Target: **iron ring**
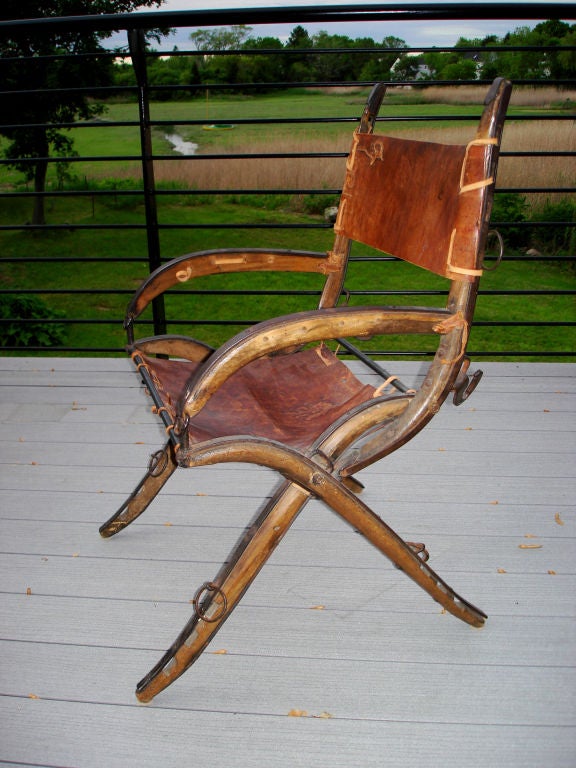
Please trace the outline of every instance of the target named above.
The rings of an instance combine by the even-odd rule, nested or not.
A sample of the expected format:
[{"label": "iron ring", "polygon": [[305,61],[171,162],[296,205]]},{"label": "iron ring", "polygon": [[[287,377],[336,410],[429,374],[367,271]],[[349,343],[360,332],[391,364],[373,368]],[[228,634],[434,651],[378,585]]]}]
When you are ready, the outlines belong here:
[{"label": "iron ring", "polygon": [[495,271],[501,263],[503,257],[504,251],[504,242],[502,236],[498,230],[490,230],[487,235],[487,241],[491,236],[495,236],[498,242],[499,248],[499,252],[494,265],[488,268],[483,261],[482,268],[485,271]]},{"label": "iron ring", "polygon": [[167,466],[168,460],[167,452],[164,450],[159,450],[150,456],[149,469],[149,474],[153,477],[159,477],[163,473]]},{"label": "iron ring", "polygon": [[[218,621],[226,614],[228,606],[226,596],[224,592],[219,586],[212,582],[205,582],[197,591],[194,596],[193,601],[194,609],[199,619],[203,620],[209,623],[213,623]],[[204,592],[214,593],[219,594],[222,598],[222,610],[218,612],[213,616],[208,617],[206,611],[200,606],[200,598]]]}]

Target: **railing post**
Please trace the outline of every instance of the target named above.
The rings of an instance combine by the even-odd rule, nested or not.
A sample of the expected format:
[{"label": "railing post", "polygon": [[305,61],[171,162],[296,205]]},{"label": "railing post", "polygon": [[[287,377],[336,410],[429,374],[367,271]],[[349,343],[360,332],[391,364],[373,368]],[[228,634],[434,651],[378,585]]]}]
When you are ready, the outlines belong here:
[{"label": "railing post", "polygon": [[[161,265],[160,247],[157,212],[150,117],[148,83],[145,50],[145,38],[144,31],[139,29],[128,30],[128,38],[130,53],[138,87],[138,101],[143,181],[149,267],[151,272]],[[164,300],[163,295],[153,299],[153,318],[155,335],[166,333],[166,320]]]}]

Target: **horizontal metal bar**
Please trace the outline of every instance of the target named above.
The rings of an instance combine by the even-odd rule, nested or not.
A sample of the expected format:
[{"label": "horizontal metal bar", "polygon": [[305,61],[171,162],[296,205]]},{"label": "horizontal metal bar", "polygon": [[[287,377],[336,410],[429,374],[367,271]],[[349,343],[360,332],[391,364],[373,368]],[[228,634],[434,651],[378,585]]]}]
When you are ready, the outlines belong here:
[{"label": "horizontal metal bar", "polygon": [[[239,223],[229,224],[225,223],[211,224],[206,223],[196,224],[158,224],[159,230],[267,230],[328,230],[333,228],[333,224],[318,222],[316,223],[299,223],[295,224],[277,223]],[[146,230],[146,224],[69,224],[38,225],[32,224],[0,225],[0,231],[99,231]],[[524,221],[522,222],[492,222],[492,226],[502,228],[506,227],[523,228],[544,228],[561,227],[572,228],[576,227],[576,221]]]},{"label": "horizontal metal bar", "polygon": [[[19,289],[1,288],[0,295],[24,294],[29,295],[123,295],[133,296],[134,291],[129,289],[77,289],[25,288]],[[576,295],[576,289],[571,290],[567,289],[487,290],[479,290],[479,295],[486,296],[572,296]],[[440,291],[405,289],[396,290],[348,291],[349,296],[445,296],[447,291]],[[199,292],[180,290],[172,295],[199,295]],[[313,295],[317,292],[306,293],[308,292],[293,291],[285,295]],[[212,291],[204,291],[205,295],[211,295]],[[213,293],[218,296],[218,291]],[[276,295],[275,291],[270,295]]]},{"label": "horizontal metal bar", "polygon": [[127,13],[11,20],[0,20],[0,29],[9,34],[14,28],[51,34],[56,32],[92,30],[147,29],[179,26],[190,27],[293,23],[303,24],[309,23],[368,21],[434,20],[438,21],[471,19],[516,20],[540,18],[545,19],[562,19],[571,14],[571,3],[551,2],[520,3],[472,2],[459,4],[449,3],[410,3],[362,4],[279,7],[173,11],[144,11],[137,13]]},{"label": "horizontal metal bar", "polygon": [[[506,262],[511,261],[548,261],[552,262],[561,261],[572,261],[576,259],[576,255],[552,255],[540,254],[539,256],[522,254],[523,255],[507,255],[503,258]],[[385,255],[359,255],[350,257],[349,263],[359,262],[402,261],[397,257]],[[492,261],[496,262],[498,257],[492,256],[487,256],[485,260],[488,262]]]},{"label": "horizontal metal bar", "polygon": [[[360,80],[343,81],[325,80],[323,81],[266,81],[235,83],[217,83],[200,85],[199,88],[211,91],[239,92],[273,87],[278,89],[333,88],[342,87],[369,88],[373,85],[373,81]],[[438,87],[449,87],[460,86],[464,84],[462,80],[456,79],[454,80],[428,80],[415,82],[414,80],[381,80],[384,84],[392,88],[406,86],[416,87],[420,85],[427,87],[434,85]],[[535,78],[515,79],[516,86],[542,86],[543,82],[550,86],[562,88],[572,88],[574,83],[570,80],[549,78],[545,80]],[[159,92],[180,91],[187,92],[191,90],[196,90],[195,85],[181,84],[173,84],[149,85],[151,91]],[[488,87],[492,81],[479,79],[466,83],[481,87]],[[381,49],[379,54],[386,53],[388,49]],[[111,90],[115,86],[109,86]],[[282,53],[279,49],[278,53]]]},{"label": "horizontal metal bar", "polygon": [[495,350],[473,350],[467,351],[467,355],[474,358],[483,357],[489,358],[516,357],[525,357],[546,358],[555,357],[576,358],[576,352],[569,350],[550,350],[546,351],[538,350],[513,350],[493,351]]},{"label": "horizontal metal bar", "polygon": [[[276,195],[280,196],[299,195],[341,195],[341,189],[331,189],[327,188],[317,189],[292,189],[288,188],[270,189],[259,188],[255,189],[183,189],[156,190],[156,196],[176,196],[180,195],[201,196],[205,195],[212,196],[244,195],[255,196],[265,196]],[[53,198],[78,197],[109,197],[144,196],[144,190],[94,190],[51,190],[44,192],[27,191],[23,192],[0,192],[0,198],[24,198],[47,197]]]},{"label": "horizontal metal bar", "polygon": [[[453,52],[455,46],[435,47],[392,47],[324,48],[291,48],[286,46],[281,49],[276,48],[260,49],[241,48],[225,49],[208,49],[204,50],[188,49],[167,52],[163,51],[148,51],[147,56],[152,58],[159,57],[181,57],[254,56],[276,56],[280,54],[299,56],[373,54],[381,55],[395,53],[399,55],[432,53]],[[545,45],[541,46],[525,45],[507,46],[505,52],[524,52],[528,53],[555,52],[569,52],[576,51],[576,45]],[[458,53],[476,53],[481,48],[482,53],[489,52],[502,53],[504,47],[496,45],[480,46],[458,46]],[[209,84],[200,87],[210,88]]]},{"label": "horizontal metal bar", "polygon": [[32,256],[10,257],[0,257],[0,264],[5,263],[18,263],[22,264],[29,263],[55,263],[59,264],[80,263],[92,264],[95,263],[148,263],[147,253],[140,257],[100,257],[96,256],[92,257],[74,256],[68,257],[42,257]]},{"label": "horizontal metal bar", "polygon": [[[73,318],[37,318],[8,317],[0,319],[0,326],[16,323],[23,325],[59,325],[66,326],[89,325],[97,326],[108,325],[120,328],[124,318],[101,319]],[[538,327],[569,328],[576,327],[576,322],[534,321],[498,321],[490,322],[474,321],[474,327],[498,327],[521,328]],[[250,327],[259,322],[258,320],[234,319],[228,320],[197,319],[193,321],[173,319],[169,321],[168,326],[205,327],[219,326],[226,327],[233,326]],[[350,350],[358,348],[342,339],[337,339],[341,345]],[[153,326],[153,320],[147,321],[138,321],[137,326]],[[364,359],[359,354],[355,356]]]},{"label": "horizontal metal bar", "polygon": [[[267,125],[286,124],[290,125],[329,124],[355,124],[359,122],[359,117],[349,116],[319,116],[292,118],[287,117],[275,118],[238,118],[230,121],[235,125]],[[475,114],[463,115],[456,114],[442,115],[394,115],[378,117],[376,122],[380,124],[386,123],[459,122],[476,122],[480,116]],[[513,116],[514,121],[574,121],[574,115],[569,111],[548,114],[531,114],[527,113]],[[131,121],[87,122],[68,123],[58,124],[62,128],[87,128],[138,127],[138,123]],[[204,126],[208,121],[204,119],[150,120],[150,127],[175,126]],[[127,160],[134,159],[134,156],[111,156],[99,155],[79,158],[75,156],[54,158],[54,162],[77,162],[85,160],[112,159]],[[31,123],[15,124],[9,123],[0,125],[0,129],[12,129],[55,128],[53,123]],[[546,156],[550,154],[558,154],[554,151],[539,152],[535,151],[501,152],[501,156]],[[215,157],[228,157],[228,155],[193,155],[200,159]],[[175,155],[163,156],[155,155],[153,159],[174,159]],[[575,155],[573,151],[560,151],[559,154]],[[32,162],[39,159],[51,161],[51,158],[32,158]],[[35,95],[31,92],[24,92],[28,95]],[[9,94],[0,92],[0,96]],[[242,157],[251,157],[249,153]],[[176,157],[181,158],[179,153]]]},{"label": "horizontal metal bar", "polygon": [[[319,229],[330,229],[333,225],[320,223],[312,224],[292,224],[270,223],[263,224],[259,223],[242,223],[232,224],[158,224],[158,230],[176,230],[180,229],[191,230],[197,230],[202,229],[207,230],[264,229],[296,230]],[[12,231],[16,230],[33,231],[49,231],[100,230],[146,230],[146,224],[108,224],[104,225],[92,224],[70,224],[42,225],[26,224],[24,225],[0,225],[0,231]]]},{"label": "horizontal metal bar", "polygon": [[[329,158],[344,158],[348,157],[348,152],[300,152],[296,153],[245,153],[190,155],[152,155],[150,159],[162,161],[176,161],[181,162],[183,158],[206,161],[240,159],[294,159],[303,158],[307,159],[316,158],[324,159]],[[141,155],[117,155],[115,156],[80,156],[20,158],[17,163],[27,163],[35,164],[39,162],[56,163],[65,163],[127,161],[137,162],[141,161]],[[1,159],[0,164],[10,164],[15,161],[8,159]]]},{"label": "horizontal metal bar", "polygon": [[[275,48],[251,48],[213,49],[180,49],[168,51],[160,50],[150,50],[145,53],[148,58],[162,58],[168,56],[172,58],[218,56],[228,57],[233,56],[276,56],[280,54],[284,56],[329,55],[380,54],[384,52],[387,54],[396,53],[400,55],[414,53],[420,54],[431,53],[453,52],[455,46],[421,47],[415,48],[408,46],[396,47],[320,48],[293,48],[286,46],[281,49]],[[3,57],[3,62],[12,63],[19,61],[36,63],[96,58],[118,58],[121,54],[117,49],[93,52],[50,54],[16,57]],[[538,46],[528,45],[506,45],[505,52],[556,52],[569,52],[576,51],[576,45],[563,45],[559,46],[547,45]],[[494,45],[482,45],[481,49],[483,53],[493,52],[502,53],[502,46]],[[478,46],[458,46],[458,53],[474,53],[478,51]],[[212,86],[207,84],[194,84],[194,87],[208,89]],[[125,57],[130,58],[129,52]]]},{"label": "horizontal metal bar", "polygon": [[[349,153],[340,151],[326,152],[302,152],[269,152],[182,154],[153,154],[149,159],[161,161],[180,161],[184,159],[196,161],[206,161],[240,159],[244,160],[257,159],[311,159],[346,158]],[[141,162],[141,155],[93,155],[73,156],[40,156],[19,158],[17,163],[34,164],[39,162],[54,163],[123,162]],[[567,150],[541,152],[535,151],[511,152],[502,152],[501,157],[571,157],[576,156],[576,152]],[[406,121],[417,122],[444,122],[447,118],[442,116],[418,117],[404,117],[384,118],[388,122],[402,122]],[[322,118],[321,122],[333,123],[341,121],[350,122],[358,122],[356,118]],[[0,157],[0,164],[5,165],[14,164],[14,159]],[[573,114],[566,116],[553,116],[549,119],[565,119],[574,120]],[[465,116],[455,116],[450,118],[454,120],[468,120],[477,118]],[[534,117],[524,116],[525,119],[538,120],[546,119],[546,115]],[[293,121],[280,119],[274,122],[289,123],[302,121]],[[193,121],[198,124],[203,124],[207,121]],[[316,122],[315,118],[307,122]]]},{"label": "horizontal metal bar", "polygon": [[[16,322],[26,325],[96,325],[113,325],[121,328],[124,318],[105,319],[67,318],[28,318],[12,317],[10,318],[0,318],[0,325]],[[149,325],[152,325],[152,321],[150,321]]]},{"label": "horizontal metal bar", "polygon": [[[298,195],[339,196],[342,190],[338,188],[304,189],[282,188],[262,189],[264,188],[246,189],[225,188],[221,189],[193,189],[181,188],[177,189],[156,190],[156,196],[161,197],[184,196],[263,196],[291,196]],[[50,190],[42,192],[27,191],[23,192],[10,191],[6,192],[0,192],[0,198],[25,199],[41,197],[48,198],[92,197],[96,198],[135,197],[141,197],[145,194],[143,190],[85,190]],[[576,192],[576,187],[547,187],[501,187],[495,190],[496,194],[516,193],[520,194],[555,193],[571,193]],[[541,222],[544,224],[548,223],[551,225],[559,222]],[[515,226],[521,222],[513,222]]]},{"label": "horizontal metal bar", "polygon": [[4,288],[0,290],[0,295],[123,295],[132,296],[135,290],[125,289],[63,289],[41,288],[31,289],[27,288],[17,289],[8,289]]},{"label": "horizontal metal bar", "polygon": [[[362,5],[357,3],[332,7],[320,6],[273,10],[276,18],[292,19],[300,25],[310,19],[329,22],[343,19],[364,20],[368,18],[398,21],[400,13],[411,19],[431,19],[440,23],[445,19],[470,18],[543,18],[565,19],[574,5],[558,3],[522,4],[502,3],[440,4],[394,3]],[[174,91],[250,92],[258,88],[336,88],[342,85],[368,88],[373,83],[365,81],[348,82],[310,81],[306,83],[168,84],[149,87],[148,93],[159,96]],[[76,32],[80,29],[99,30],[108,23],[117,25],[122,15],[78,17],[68,19],[4,20],[0,25],[3,32],[19,29],[27,33],[50,34],[57,29]],[[241,21],[233,21],[229,10],[186,12],[178,18],[188,20],[193,28],[208,27],[228,26],[232,23],[260,24],[271,23],[270,9],[239,9]],[[266,158],[305,159],[345,158],[347,153],[304,153],[271,153],[224,155],[218,154],[202,155],[158,154],[151,158],[158,161],[206,160],[210,162],[234,159],[250,161]],[[303,224],[247,223],[237,224],[159,224],[160,230],[331,230],[332,224],[319,222]],[[156,197],[180,195],[244,196],[253,195],[339,195],[341,190],[294,189],[256,190],[202,190],[167,189],[154,191]],[[348,54],[378,55],[392,53],[393,49],[367,47],[362,49],[301,49],[213,51],[213,55],[297,55],[330,56]],[[0,226],[1,231],[40,232],[87,230],[101,231],[130,230],[145,230],[146,224],[83,224],[11,225]],[[244,118],[233,122],[238,125],[268,126],[279,124],[293,125],[332,124],[356,125],[357,117],[320,117]],[[76,263],[81,270],[83,264],[126,262],[144,264],[148,258],[145,254],[142,259],[128,256],[120,259],[73,256],[62,259],[41,256],[0,258],[0,263]],[[319,291],[264,290],[247,291],[209,291],[191,290],[169,291],[168,296],[245,296],[254,297],[254,306],[258,306],[258,296],[319,296]],[[48,198],[88,197],[102,201],[111,197],[139,201],[144,191],[140,189],[80,190],[46,190],[42,196]],[[120,297],[133,295],[132,289],[45,289],[41,288],[19,290],[1,289],[0,294],[59,296],[105,295]],[[551,311],[548,320],[504,320],[476,321],[475,326],[495,328],[573,328],[576,324],[571,320],[558,320],[561,314]],[[477,121],[479,115],[456,114],[430,117],[426,115],[384,116],[379,122],[384,130],[395,124],[414,124],[452,121],[456,123]],[[576,296],[576,290],[508,290],[480,290],[480,296],[501,296],[504,317],[507,300],[514,297],[549,297]],[[147,29],[158,25],[177,26],[166,22],[168,18],[175,20],[176,16],[155,12],[147,14],[124,14],[125,29]],[[511,348],[501,352],[471,351],[471,355],[481,357],[519,357],[556,358],[574,357],[574,353],[566,351],[518,351]],[[360,300],[365,296],[382,298],[400,296],[446,296],[446,290],[431,291],[404,290],[386,291],[363,290],[350,293]],[[20,350],[52,353],[65,352],[122,352],[120,347],[16,347],[3,347],[1,351]],[[35,323],[102,326],[120,323],[118,319],[60,318],[39,321],[33,318],[21,320],[23,326]],[[136,86],[54,89],[53,95],[65,92],[86,95],[137,94]],[[575,191],[574,186],[566,187],[498,187],[496,194],[569,194]],[[174,326],[246,326],[256,321],[235,318],[225,321],[213,319],[176,319],[169,323]],[[129,161],[141,162],[141,155],[49,158],[48,162],[89,162],[110,164]],[[574,158],[576,151],[518,151],[500,152],[501,157],[544,158]],[[573,227],[576,222],[504,222],[492,222],[502,230],[509,228],[539,228],[545,234],[546,228]],[[544,115],[536,113],[509,116],[515,121],[573,121],[573,113],[561,110]],[[82,122],[63,123],[60,128],[121,127],[130,129],[139,127],[138,121]],[[433,351],[397,350],[364,350],[370,356],[431,358]],[[511,261],[538,261],[542,263],[573,263],[575,256],[518,256],[507,257]],[[515,86],[528,85],[538,88],[558,85],[574,87],[571,81],[550,79],[543,81],[527,78],[515,81]],[[522,46],[510,47],[490,46],[481,50],[498,52],[562,50],[556,47]],[[207,120],[149,121],[149,127],[202,126]],[[35,197],[35,192],[7,189],[0,197],[17,199]],[[463,81],[426,81],[423,86],[461,86]],[[79,58],[66,54],[42,57],[46,66],[53,61]],[[378,257],[360,256],[351,261],[392,261],[394,257],[384,256]],[[206,55],[206,51],[177,51],[174,55],[195,57]],[[55,128],[52,124],[23,124],[20,129]],[[47,93],[37,90],[4,92],[9,95]],[[442,48],[435,47],[418,51],[453,51],[453,47]],[[155,57],[168,54],[164,50],[145,54]],[[137,323],[144,327],[154,325],[151,319]],[[563,46],[564,51],[576,51],[576,46]],[[488,81],[474,81],[473,85],[486,86]],[[473,46],[468,49],[458,49],[460,53],[476,51]],[[6,319],[1,320],[3,327],[16,319]],[[398,55],[409,52],[403,47],[398,47]],[[6,129],[19,129],[16,125],[5,124]],[[559,334],[564,344],[569,334]],[[3,165],[11,165],[6,157],[1,161]],[[104,56],[113,57],[116,52],[107,52]],[[33,158],[28,161],[32,163],[43,158]],[[400,86],[399,81],[388,85]]]}]

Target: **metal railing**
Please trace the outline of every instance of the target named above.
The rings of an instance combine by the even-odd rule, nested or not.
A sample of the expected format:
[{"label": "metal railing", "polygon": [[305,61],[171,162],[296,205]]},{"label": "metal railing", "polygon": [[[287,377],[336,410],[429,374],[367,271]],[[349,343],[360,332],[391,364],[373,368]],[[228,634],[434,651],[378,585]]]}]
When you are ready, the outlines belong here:
[{"label": "metal railing", "polygon": [[[73,129],[97,133],[126,128],[138,134],[137,152],[120,154],[99,152],[44,157],[49,168],[89,168],[95,177],[114,177],[120,164],[139,164],[139,179],[94,184],[88,177],[69,183],[63,178],[41,191],[25,188],[5,156],[0,163],[0,204],[5,212],[0,218],[0,298],[41,299],[46,305],[67,306],[66,316],[39,313],[23,300],[23,310],[0,313],[0,334],[20,331],[0,347],[2,353],[96,354],[121,352],[122,342],[99,342],[123,323],[117,300],[127,301],[138,279],[173,256],[192,249],[178,245],[200,233],[217,233],[223,248],[244,232],[244,245],[270,244],[271,233],[290,238],[290,247],[308,247],[309,239],[329,245],[332,224],[320,216],[289,215],[276,206],[264,216],[213,221],[211,200],[238,201],[244,216],[256,197],[277,197],[288,202],[305,198],[320,202],[340,195],[338,185],[253,187],[229,182],[227,186],[157,183],[158,164],[228,163],[234,159],[253,165],[263,160],[316,162],[345,161],[347,151],[322,149],[217,151],[183,155],[155,151],[157,130],[202,128],[207,117],[153,117],[150,109],[168,94],[197,92],[193,102],[225,92],[230,105],[226,123],[263,131],[280,126],[332,127],[343,124],[352,130],[362,109],[360,100],[354,114],[337,114],[342,102],[335,99],[333,114],[238,117],[234,112],[234,98],[265,89],[368,90],[372,82],[358,79],[257,82],[181,83],[150,84],[149,65],[163,53],[148,48],[144,32],[161,27],[227,27],[235,24],[322,23],[328,31],[334,22],[368,20],[382,23],[381,35],[386,36],[386,21],[428,20],[432,28],[447,19],[523,20],[527,8],[514,3],[438,4],[387,3],[379,5],[331,6],[179,12],[153,12],[0,22],[0,37],[23,33],[41,35],[125,30],[135,85],[93,85],[51,89],[30,87],[18,93],[29,100],[64,91],[114,103],[121,98],[137,103],[137,113],[130,119],[63,121],[56,125],[25,122],[0,125],[0,130]],[[506,264],[542,265],[530,284],[518,288],[506,281],[481,287],[479,305],[502,297],[497,315],[479,313],[475,328],[493,329],[499,335],[499,345],[491,346],[489,333],[469,351],[474,356],[495,359],[569,359],[575,356],[574,275],[574,207],[562,218],[562,206],[546,219],[494,218],[493,224],[507,240],[527,240],[521,233],[536,232],[541,243],[571,231],[570,245],[561,252],[516,252],[506,257]],[[269,295],[279,298],[279,312],[286,297],[316,297],[318,289],[306,286],[291,290],[282,284],[220,288],[211,286],[177,292],[197,299],[211,297],[212,305],[249,295],[251,316],[218,317],[167,313],[163,297],[155,301],[152,315],[142,321],[154,333],[195,328],[238,328],[260,319],[256,310]],[[563,158],[566,180],[497,187],[497,198],[509,200],[508,213],[523,200],[536,196],[562,200],[575,192],[574,146],[549,149],[504,148],[501,158],[524,158],[526,164]],[[173,50],[174,57],[257,56],[299,56],[382,55],[382,48],[275,50],[243,47],[226,50]],[[368,296],[382,303],[393,303],[398,296],[443,298],[445,287],[413,285],[408,271],[406,282],[391,289],[355,284],[348,292],[352,302]],[[385,129],[407,124],[474,124],[479,114],[455,106],[451,113],[383,115]],[[45,224],[26,221],[26,204],[41,197],[47,206],[78,206],[82,200],[91,207],[91,215],[49,215]],[[516,124],[574,125],[574,110],[560,109],[547,112],[530,108],[510,113]],[[561,3],[530,4],[529,19],[563,19],[570,6]],[[78,55],[51,53],[38,57],[45,67],[97,56],[100,61],[103,53],[86,52]],[[428,356],[426,348],[370,348],[374,356]],[[38,340],[37,329],[73,331],[84,341]],[[571,82],[550,77],[545,81],[528,78],[515,80],[515,87],[567,87]],[[166,214],[166,204],[178,201],[198,215],[175,220]],[[99,287],[90,284],[95,267],[107,269],[118,285]],[[390,260],[359,251],[351,260],[351,273],[362,265]],[[446,80],[425,82],[425,87],[485,85],[485,81]],[[386,49],[387,54],[446,52],[449,48],[399,48]],[[462,47],[469,55],[502,51],[501,46]],[[528,346],[517,340],[530,329],[548,334],[545,341],[536,334]],[[415,86],[414,80],[389,82],[395,89]],[[535,320],[529,309],[538,303],[547,310]],[[114,216],[102,215],[102,205],[114,205]],[[21,167],[37,163],[39,157],[22,158]],[[15,96],[13,89],[0,92],[0,100]],[[143,207],[143,215],[135,215],[133,202]],[[56,253],[55,239],[64,246],[64,254]],[[95,332],[90,338],[77,330],[89,328]],[[94,236],[86,254],[86,232]],[[576,45],[562,48],[574,57]],[[558,47],[536,48],[542,55]],[[534,49],[517,47],[506,50],[522,52]],[[127,243],[137,238],[138,249]]]}]

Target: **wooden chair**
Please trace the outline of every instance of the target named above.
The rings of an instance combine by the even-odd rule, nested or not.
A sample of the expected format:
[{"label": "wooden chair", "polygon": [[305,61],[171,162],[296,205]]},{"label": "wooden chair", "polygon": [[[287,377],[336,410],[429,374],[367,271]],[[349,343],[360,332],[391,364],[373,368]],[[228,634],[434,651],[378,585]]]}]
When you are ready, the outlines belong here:
[{"label": "wooden chair", "polygon": [[[475,627],[483,625],[486,615],[454,592],[428,565],[425,546],[404,541],[357,496],[362,487],[353,475],[406,443],[432,419],[451,392],[457,405],[467,398],[479,380],[480,372],[470,377],[466,349],[483,262],[502,129],[511,88],[507,81],[497,78],[489,90],[477,132],[467,146],[448,145],[375,135],[373,130],[385,87],[375,85],[353,138],[336,224],[333,249],[326,253],[285,250],[242,249],[195,252],[173,260],[152,273],[132,298],[127,311],[128,349],[169,435],[165,447],[152,456],[149,471],[124,505],[100,530],[103,537],[114,535],[140,515],[176,469],[245,461],[275,469],[283,479],[274,496],[265,504],[213,580],[200,586],[194,599],[194,613],[170,649],[137,687],[137,698],[147,702],[182,674],[199,656],[233,610],[309,498],[319,498],[358,531],[450,613]],[[176,284],[202,275],[259,270],[316,272],[326,277],[318,309],[287,315],[252,325],[216,350],[191,338],[172,335],[134,340],[133,322],[154,298]],[[336,306],[342,291],[351,241],[357,241],[436,273],[450,281],[446,307]],[[324,342],[339,339],[351,350],[350,338],[400,333],[437,335],[438,349],[420,388],[415,392],[396,382],[396,393],[362,384]]]}]

